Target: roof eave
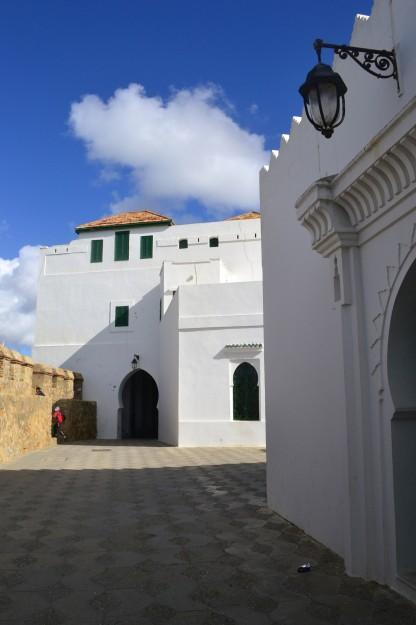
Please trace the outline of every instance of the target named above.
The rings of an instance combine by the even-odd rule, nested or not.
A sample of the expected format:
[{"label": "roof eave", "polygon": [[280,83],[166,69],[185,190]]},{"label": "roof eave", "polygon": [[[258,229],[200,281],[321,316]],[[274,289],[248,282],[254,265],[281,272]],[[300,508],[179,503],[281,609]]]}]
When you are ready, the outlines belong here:
[{"label": "roof eave", "polygon": [[156,221],[141,223],[112,224],[108,225],[86,226],[84,227],[80,226],[75,228],[75,232],[78,234],[82,232],[90,232],[104,230],[124,230],[134,228],[138,228],[154,226],[159,226],[163,225],[168,226],[174,225],[173,220],[164,220],[162,221]]}]

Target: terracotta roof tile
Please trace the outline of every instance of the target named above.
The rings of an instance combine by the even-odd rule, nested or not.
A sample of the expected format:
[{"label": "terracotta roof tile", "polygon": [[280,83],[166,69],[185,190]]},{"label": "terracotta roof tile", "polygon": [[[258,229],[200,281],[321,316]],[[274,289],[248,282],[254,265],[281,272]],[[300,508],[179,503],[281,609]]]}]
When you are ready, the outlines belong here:
[{"label": "terracotta roof tile", "polygon": [[230,220],[244,220],[261,218],[261,213],[257,211],[252,211],[245,213],[241,214],[228,218],[227,221]]},{"label": "terracotta roof tile", "polygon": [[173,223],[172,218],[158,214],[152,211],[144,210],[142,211],[134,211],[124,212],[109,216],[79,225],[75,229],[76,233],[87,230],[95,230],[123,226],[140,225],[161,224],[172,225]]}]

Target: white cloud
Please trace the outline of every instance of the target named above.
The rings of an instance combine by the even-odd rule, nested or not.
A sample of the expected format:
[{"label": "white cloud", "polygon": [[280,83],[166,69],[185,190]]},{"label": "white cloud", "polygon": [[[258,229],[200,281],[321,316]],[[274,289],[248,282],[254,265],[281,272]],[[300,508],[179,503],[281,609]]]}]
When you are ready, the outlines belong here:
[{"label": "white cloud", "polygon": [[103,168],[100,173],[99,180],[101,182],[106,183],[121,179],[120,178],[120,173],[115,170],[116,169],[110,168]]},{"label": "white cloud", "polygon": [[0,342],[11,343],[22,345],[31,345],[33,341],[35,318],[36,297],[39,271],[39,247],[26,246],[21,249],[17,258],[11,259],[0,258]]},{"label": "white cloud", "polygon": [[250,210],[258,207],[258,171],[268,158],[264,148],[264,138],[240,127],[229,114],[233,109],[222,100],[220,90],[212,86],[176,91],[167,102],[158,97],[148,97],[140,84],[132,84],[127,88],[117,90],[106,103],[95,95],[87,95],[71,107],[70,124],[76,137],[85,142],[89,158],[103,164],[104,168],[111,171],[116,167],[123,167],[132,172],[137,190],[134,205],[140,200],[142,209],[146,200],[174,200],[179,201],[196,200],[208,207],[209,211],[225,214],[237,209]]}]

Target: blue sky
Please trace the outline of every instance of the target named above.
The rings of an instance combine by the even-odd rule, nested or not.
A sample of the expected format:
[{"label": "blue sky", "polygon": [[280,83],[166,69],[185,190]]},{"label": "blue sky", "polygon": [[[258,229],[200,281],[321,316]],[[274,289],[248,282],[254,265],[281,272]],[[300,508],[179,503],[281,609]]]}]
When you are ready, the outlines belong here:
[{"label": "blue sky", "polygon": [[[295,3],[279,0],[249,1],[213,0],[207,1],[59,0],[5,0],[0,21],[0,60],[1,64],[0,117],[0,290],[1,286],[1,262],[16,258],[23,246],[49,245],[71,240],[74,226],[121,208],[153,208],[175,217],[178,221],[211,219],[247,209],[231,170],[228,185],[217,194],[219,184],[208,168],[204,185],[179,171],[205,154],[210,160],[210,148],[204,138],[211,135],[210,126],[201,125],[201,116],[211,112],[213,125],[230,143],[226,159],[242,149],[246,165],[257,177],[257,166],[270,149],[279,146],[280,134],[288,131],[292,115],[301,115],[301,99],[296,91],[316,59],[311,45],[316,36],[337,43],[348,42],[356,13],[370,14],[372,0],[299,0]],[[112,96],[114,107],[128,96],[136,108],[131,117],[120,115],[135,127],[135,113],[145,135],[154,113],[162,114],[168,133],[162,132],[145,157],[140,152],[142,139],[137,139],[136,154],[124,154],[117,123],[109,123],[111,110],[95,128],[96,113]],[[175,134],[170,133],[178,118],[179,129],[185,130],[190,108],[198,156],[191,153],[171,171],[168,164],[175,162]],[[89,110],[88,124],[84,120],[87,104],[82,98],[87,94],[97,95]],[[132,82],[142,86],[140,94],[126,91]],[[75,116],[69,124],[72,104],[82,102]],[[112,133],[113,143],[103,146],[99,139]],[[168,149],[159,171],[158,165],[163,159],[164,138]],[[158,188],[171,176],[170,182],[160,194]],[[87,159],[87,143],[93,156],[95,160]],[[163,114],[171,101],[171,115]],[[246,192],[247,204],[255,195]],[[10,289],[12,271],[8,265]],[[248,154],[252,144],[255,157]]]}]

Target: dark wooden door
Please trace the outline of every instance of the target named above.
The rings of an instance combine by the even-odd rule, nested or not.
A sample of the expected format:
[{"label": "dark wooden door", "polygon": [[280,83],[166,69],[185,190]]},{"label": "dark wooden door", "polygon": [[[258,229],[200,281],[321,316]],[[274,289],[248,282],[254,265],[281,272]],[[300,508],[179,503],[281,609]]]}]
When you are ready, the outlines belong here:
[{"label": "dark wooden door", "polygon": [[140,369],[133,374],[126,382],[122,393],[123,405],[122,430],[122,438],[158,438],[158,411],[157,407],[158,399],[158,391],[156,383],[151,375],[145,371]]}]

